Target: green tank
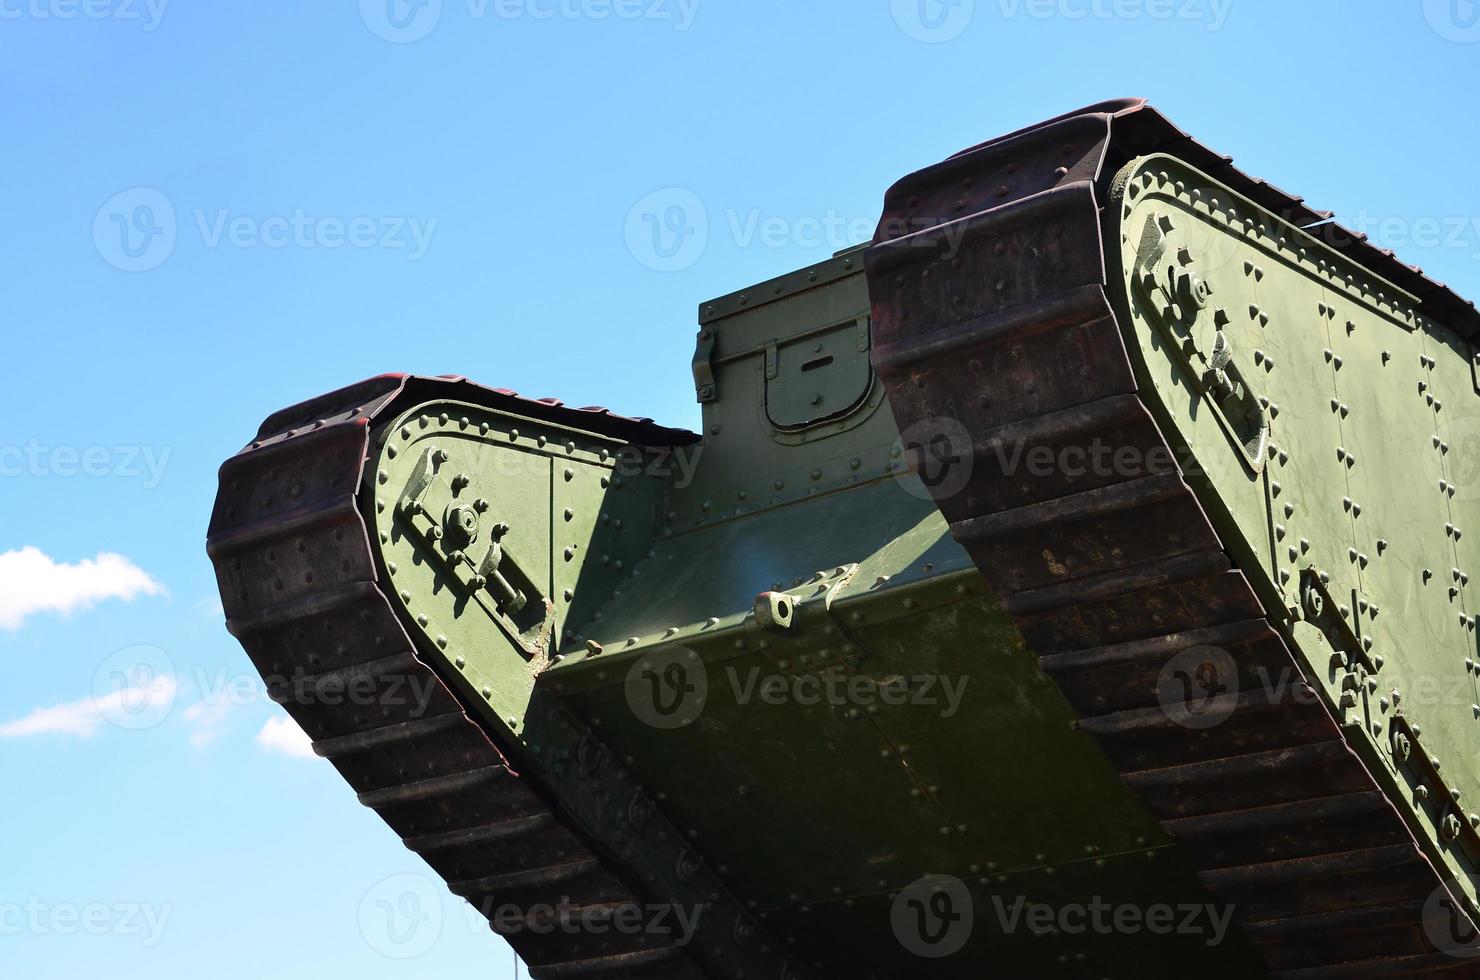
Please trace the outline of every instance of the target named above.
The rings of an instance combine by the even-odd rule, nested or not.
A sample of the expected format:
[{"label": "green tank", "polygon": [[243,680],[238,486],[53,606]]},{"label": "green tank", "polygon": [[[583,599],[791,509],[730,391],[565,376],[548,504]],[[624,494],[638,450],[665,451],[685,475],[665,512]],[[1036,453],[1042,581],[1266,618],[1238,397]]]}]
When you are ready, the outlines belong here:
[{"label": "green tank", "polygon": [[1141,100],[1100,104],[969,149],[894,185],[871,244],[701,305],[693,374],[702,434],[445,377],[381,376],[278,412],[224,468],[208,541],[230,627],[278,699],[360,797],[544,978],[1086,978],[1480,976],[1475,860],[1480,859],[1480,582],[1479,313],[1447,289],[1191,139]]}]

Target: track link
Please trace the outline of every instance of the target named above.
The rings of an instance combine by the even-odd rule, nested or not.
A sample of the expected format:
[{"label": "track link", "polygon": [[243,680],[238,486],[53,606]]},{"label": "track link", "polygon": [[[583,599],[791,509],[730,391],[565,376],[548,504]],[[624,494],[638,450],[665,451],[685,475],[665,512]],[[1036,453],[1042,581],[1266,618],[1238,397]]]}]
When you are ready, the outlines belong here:
[{"label": "track link", "polygon": [[[533,781],[511,769],[507,753],[422,656],[382,590],[359,493],[374,429],[408,400],[451,389],[459,398],[648,445],[669,445],[693,439],[692,435],[593,409],[571,410],[552,400],[535,401],[453,380],[384,375],[270,416],[252,444],[224,465],[208,543],[230,628],[268,684],[269,693],[313,739],[315,753],[328,759],[358,794],[453,890],[492,918],[503,907],[529,908],[559,904],[596,915],[646,901],[608,866],[572,820]],[[531,920],[500,929],[538,979],[698,980],[706,975],[685,951],[654,936],[541,929]]]},{"label": "track link", "polygon": [[[1137,101],[1102,104],[974,148],[899,182],[887,195],[881,228],[867,256],[878,371],[907,444],[912,433],[966,431],[972,471],[964,490],[937,493],[937,503],[984,576],[1000,592],[1034,651],[1128,784],[1184,846],[1204,885],[1235,908],[1245,931],[1274,976],[1295,979],[1430,975],[1480,976],[1480,964],[1437,951],[1423,930],[1424,902],[1443,886],[1437,873],[1328,710],[1313,696],[1279,630],[1285,610],[1266,610],[1215,531],[1142,398],[1110,301],[1099,212],[1106,183],[1130,159],[1157,151],[1176,155],[1283,217],[1308,228],[1329,217],[1238,171]],[[1157,693],[1161,670],[1177,655],[1211,645],[1232,654],[1245,694],[1169,712]],[[1058,453],[1104,446],[1129,447],[1137,459],[1169,461],[1134,475],[1026,475],[1009,462],[1039,446]],[[1473,329],[1475,312],[1436,284],[1353,237],[1347,252],[1420,296],[1437,312]],[[906,445],[922,474],[940,453]],[[1258,677],[1298,678],[1270,698]],[[1199,728],[1197,710],[1226,713],[1223,723]]]}]

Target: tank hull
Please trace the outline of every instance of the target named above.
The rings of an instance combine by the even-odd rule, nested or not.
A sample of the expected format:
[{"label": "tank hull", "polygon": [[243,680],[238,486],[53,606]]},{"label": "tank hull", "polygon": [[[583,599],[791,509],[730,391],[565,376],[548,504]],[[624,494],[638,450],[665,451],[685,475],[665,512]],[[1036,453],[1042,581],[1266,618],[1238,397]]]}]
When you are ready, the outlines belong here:
[{"label": "tank hull", "polygon": [[[1471,971],[1475,829],[1473,658],[1462,446],[1480,387],[1470,362],[1475,310],[1190,140],[1140,102],[1095,106],[966,151],[895,185],[872,245],[703,304],[693,370],[703,435],[446,378],[381,377],[275,414],[224,470],[209,540],[230,625],[274,694],[361,797],[522,955],[535,977],[1080,976],[1392,976]],[[1465,698],[1423,697],[1425,677]]]}]

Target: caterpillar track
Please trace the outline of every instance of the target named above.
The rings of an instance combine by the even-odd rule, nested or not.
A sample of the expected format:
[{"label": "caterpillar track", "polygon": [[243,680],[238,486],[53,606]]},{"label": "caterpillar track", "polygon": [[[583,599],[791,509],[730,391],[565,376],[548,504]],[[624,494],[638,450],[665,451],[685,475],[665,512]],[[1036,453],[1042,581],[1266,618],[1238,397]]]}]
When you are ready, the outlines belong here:
[{"label": "caterpillar track", "polygon": [[[689,952],[648,932],[559,928],[558,915],[608,922],[624,908],[647,908],[653,900],[622,880],[563,807],[509,761],[516,746],[501,745],[418,650],[400,608],[388,602],[361,508],[374,507],[364,465],[377,432],[408,406],[446,395],[525,419],[551,421],[639,445],[664,446],[692,441],[693,435],[594,409],[568,409],[558,401],[526,399],[456,379],[385,375],[276,413],[264,422],[255,440],[221,469],[221,490],[211,521],[208,549],[216,569],[229,627],[268,684],[269,693],[312,738],[315,754],[328,759],[368,805],[460,895],[486,914],[539,979],[692,980],[706,976]],[[570,746],[596,752],[592,734],[566,715],[560,719]],[[503,908],[522,910],[517,923],[498,916]]]},{"label": "caterpillar track", "polygon": [[[1252,975],[1254,957],[1281,979],[1480,975],[1480,813],[1480,665],[1468,524],[1480,483],[1466,468],[1480,432],[1480,314],[1453,293],[1192,140],[1141,100],[1096,105],[970,149],[893,186],[872,244],[703,305],[694,379],[705,436],[446,378],[385,375],[276,413],[224,468],[208,540],[230,627],[279,701],[370,808],[510,942],[537,978],[620,980],[978,977],[986,970],[1070,978]],[[1200,935],[1068,935],[991,923],[987,910],[1020,904],[1202,907],[1210,895],[1235,912],[1247,943]],[[787,695],[820,680],[889,684],[906,674],[921,694],[959,682],[951,710]],[[692,933],[609,927],[632,908],[702,910]],[[727,673],[778,682],[759,702],[721,680]],[[1426,679],[1453,696],[1425,699]]]},{"label": "caterpillar track", "polygon": [[[1259,596],[1237,542],[1215,528],[1208,497],[1173,461],[1186,457],[1157,413],[1156,396],[1134,366],[1117,267],[1116,212],[1132,161],[1159,154],[1190,166],[1284,223],[1415,296],[1435,320],[1474,336],[1474,307],[1274,188],[1241,173],[1137,100],[1099,105],[979,146],[904,179],[891,190],[867,261],[876,343],[874,361],[901,429],[954,419],[969,433],[954,452],[975,462],[970,485],[935,497],[955,536],[1012,613],[1035,654],[1079,714],[1079,728],[1094,739],[1198,868],[1201,882],[1236,908],[1244,930],[1275,976],[1293,980],[1430,975],[1480,976],[1472,951],[1437,950],[1425,929],[1425,908],[1453,872],[1440,873],[1394,805],[1392,785],[1314,690],[1320,682],[1292,653],[1289,609]],[[1229,652],[1240,693],[1212,703],[1228,720],[1205,729],[1180,723],[1209,705],[1171,712],[1157,698],[1159,672],[1177,655],[1210,647]],[[1004,449],[1090,452],[1098,445],[1129,448],[1139,460],[1166,461],[1125,474],[1025,476],[1004,463]],[[1257,678],[1283,674],[1303,679],[1266,698]],[[930,452],[916,447],[911,462],[930,466]]]}]

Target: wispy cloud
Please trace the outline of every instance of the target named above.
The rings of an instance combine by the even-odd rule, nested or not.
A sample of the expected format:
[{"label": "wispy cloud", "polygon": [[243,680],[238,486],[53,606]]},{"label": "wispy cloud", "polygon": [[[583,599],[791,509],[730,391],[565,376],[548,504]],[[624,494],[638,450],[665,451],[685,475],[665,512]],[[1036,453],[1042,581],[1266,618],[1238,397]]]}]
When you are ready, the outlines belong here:
[{"label": "wispy cloud", "polygon": [[29,547],[0,553],[0,628],[17,630],[29,616],[44,612],[67,614],[108,599],[132,600],[140,596],[164,595],[164,587],[125,557],[114,553],[101,552],[95,557],[72,564],[57,562],[37,548]]},{"label": "wispy cloud", "polygon": [[185,709],[184,716],[192,728],[189,738],[190,743],[197,747],[206,747],[226,732],[228,720],[236,706],[229,697],[219,695],[214,697],[206,697]]},{"label": "wispy cloud", "polygon": [[284,715],[268,719],[256,737],[256,742],[266,750],[298,758],[314,758],[310,739],[290,716]]},{"label": "wispy cloud", "polygon": [[22,718],[0,724],[0,738],[15,738],[53,734],[66,735],[84,739],[93,737],[107,722],[137,712],[141,706],[163,703],[173,699],[176,691],[176,680],[170,675],[157,675],[99,697],[92,697],[51,707],[36,709]]},{"label": "wispy cloud", "polygon": [[220,619],[225,617],[224,608],[220,596],[215,593],[202,598],[195,603],[193,607],[196,612],[203,617],[213,619]]}]

